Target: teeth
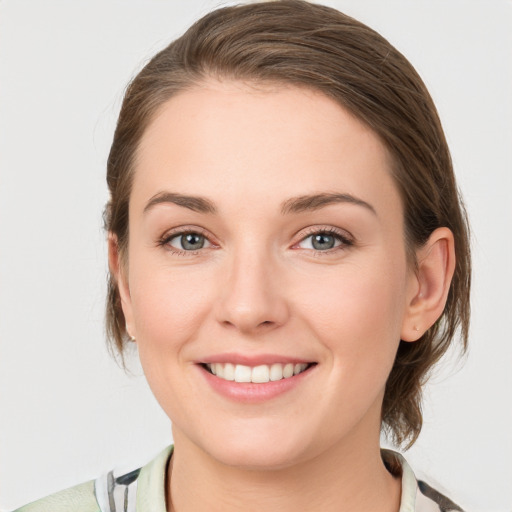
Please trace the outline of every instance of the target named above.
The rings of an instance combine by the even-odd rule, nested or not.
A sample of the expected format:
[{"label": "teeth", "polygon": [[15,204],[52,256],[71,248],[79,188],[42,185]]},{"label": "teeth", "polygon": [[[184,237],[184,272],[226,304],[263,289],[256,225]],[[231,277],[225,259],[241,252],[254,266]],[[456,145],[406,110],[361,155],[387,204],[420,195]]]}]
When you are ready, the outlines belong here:
[{"label": "teeth", "polygon": [[270,381],[277,381],[282,379],[283,377],[283,365],[278,363],[274,364],[270,367]]},{"label": "teeth", "polygon": [[[251,382],[251,377],[252,371],[250,367],[241,365],[236,365],[235,370],[235,381],[240,383],[245,382]],[[221,364],[222,363],[217,363],[217,365]]]},{"label": "teeth", "polygon": [[214,363],[206,365],[210,372],[223,380],[234,381],[242,383],[266,383],[272,381],[276,381],[292,377],[301,373],[309,366],[304,363],[295,364],[291,363],[281,364],[283,363],[277,363],[270,365],[261,365],[253,367],[242,365],[235,365],[231,363]]},{"label": "teeth", "polygon": [[302,372],[306,369],[307,365],[305,364],[295,364],[293,374],[296,375]]},{"label": "teeth", "polygon": [[291,363],[289,363],[285,365],[283,371],[283,377],[286,378],[293,376],[294,370],[294,365]]},{"label": "teeth", "polygon": [[270,378],[270,371],[269,366],[265,365],[261,365],[261,366],[254,367],[252,370],[251,381],[254,383],[264,383],[269,382]]},{"label": "teeth", "polygon": [[226,363],[224,366],[224,379],[230,381],[234,381],[235,379],[235,367],[234,365],[230,363]]},{"label": "teeth", "polygon": [[221,378],[224,378],[224,365],[221,364],[221,363],[217,363],[215,364],[216,370],[216,375]]}]

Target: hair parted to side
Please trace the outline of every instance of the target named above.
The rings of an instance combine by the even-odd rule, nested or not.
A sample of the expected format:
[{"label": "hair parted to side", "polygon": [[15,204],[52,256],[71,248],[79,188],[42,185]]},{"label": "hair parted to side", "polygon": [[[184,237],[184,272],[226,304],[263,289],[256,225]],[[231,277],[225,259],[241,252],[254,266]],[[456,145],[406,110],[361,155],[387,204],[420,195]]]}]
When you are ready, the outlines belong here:
[{"label": "hair parted to side", "polygon": [[[468,228],[465,211],[457,189],[448,148],[435,106],[423,82],[410,63],[386,40],[372,29],[334,9],[300,0],[276,0],[222,8],[208,14],[198,21],[183,35],[153,57],[127,88],[107,164],[107,181],[111,196],[105,211],[105,227],[117,240],[121,259],[126,258],[128,236],[128,208],[138,145],[144,132],[161,105],[177,93],[205,82],[209,78],[247,81],[252,83],[293,85],[320,91],[344,107],[374,130],[385,144],[393,160],[392,173],[402,198],[405,218],[405,242],[413,265],[414,250],[424,244],[435,229],[442,226],[450,228],[455,238],[456,266],[446,306],[440,319],[415,343],[401,341],[393,368],[387,382],[382,413],[382,427],[396,445],[410,446],[416,439],[422,427],[421,390],[433,366],[445,352],[459,330],[462,350],[467,347],[470,307],[469,299],[471,270]],[[106,324],[108,337],[121,353],[128,338],[117,285],[114,276],[109,277]]]}]

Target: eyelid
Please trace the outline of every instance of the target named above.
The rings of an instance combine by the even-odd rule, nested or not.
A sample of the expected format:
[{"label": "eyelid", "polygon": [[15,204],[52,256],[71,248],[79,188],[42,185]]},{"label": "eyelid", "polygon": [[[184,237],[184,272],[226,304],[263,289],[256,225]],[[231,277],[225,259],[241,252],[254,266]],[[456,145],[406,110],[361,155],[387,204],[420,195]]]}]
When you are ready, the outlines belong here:
[{"label": "eyelid", "polygon": [[[335,237],[342,243],[330,249],[313,251],[316,253],[320,253],[327,254],[337,250],[342,250],[355,244],[355,239],[348,231],[332,226],[324,226],[321,225],[317,226],[311,226],[302,231],[297,234],[298,241],[293,244],[292,248],[302,249],[297,245],[313,235],[320,234],[327,234]],[[308,248],[303,250],[309,250]]]},{"label": "eyelid", "polygon": [[[183,226],[179,226],[166,231],[157,241],[156,245],[164,248],[173,253],[180,255],[195,255],[204,250],[204,249],[217,248],[219,245],[212,240],[213,236],[203,228],[193,225],[185,225]],[[186,234],[190,234],[193,233],[203,236],[207,240],[210,245],[196,250],[183,250],[170,245],[169,242],[173,239]]]},{"label": "eyelid", "polygon": [[[214,238],[211,233],[201,227],[194,225],[178,226],[166,231],[157,241],[157,245],[165,248],[171,252],[180,255],[195,255],[204,250],[204,249],[219,248],[219,244],[213,240]],[[310,226],[302,230],[296,235],[297,241],[293,243],[291,249],[301,249],[298,245],[309,237],[316,234],[327,234],[335,237],[342,243],[330,249],[320,250],[312,250],[316,254],[328,254],[339,250],[343,250],[355,244],[355,238],[347,231],[333,226],[325,225],[316,225]],[[189,233],[195,233],[204,237],[210,245],[196,250],[182,250],[169,245],[170,240]],[[311,249],[303,249],[308,251]]]}]

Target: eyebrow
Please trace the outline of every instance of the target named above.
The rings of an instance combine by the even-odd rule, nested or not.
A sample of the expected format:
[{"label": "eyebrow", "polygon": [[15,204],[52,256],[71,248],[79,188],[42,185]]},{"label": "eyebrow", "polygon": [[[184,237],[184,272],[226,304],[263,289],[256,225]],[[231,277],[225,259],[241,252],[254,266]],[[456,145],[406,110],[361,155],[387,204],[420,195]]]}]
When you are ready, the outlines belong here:
[{"label": "eyebrow", "polygon": [[[281,208],[281,213],[284,215],[292,213],[299,213],[317,210],[333,204],[344,203],[352,204],[364,207],[375,215],[377,214],[373,206],[365,201],[347,193],[316,193],[318,194],[304,195],[291,198],[283,202]],[[158,204],[172,203],[199,213],[212,214],[217,213],[217,208],[213,202],[205,198],[198,196],[193,196],[170,192],[161,192],[152,197],[145,206],[144,214]]]},{"label": "eyebrow", "polygon": [[367,209],[375,215],[377,215],[376,211],[373,206],[365,201],[347,193],[317,193],[319,194],[305,195],[292,198],[285,201],[282,205],[281,212],[283,215],[291,213],[298,213],[317,210],[332,204],[343,203],[347,203],[361,206]]},{"label": "eyebrow", "polygon": [[162,204],[169,203],[184,207],[196,212],[214,214],[217,210],[213,202],[207,199],[197,196],[192,196],[169,192],[161,192],[152,197],[144,207],[144,214],[158,204]]}]

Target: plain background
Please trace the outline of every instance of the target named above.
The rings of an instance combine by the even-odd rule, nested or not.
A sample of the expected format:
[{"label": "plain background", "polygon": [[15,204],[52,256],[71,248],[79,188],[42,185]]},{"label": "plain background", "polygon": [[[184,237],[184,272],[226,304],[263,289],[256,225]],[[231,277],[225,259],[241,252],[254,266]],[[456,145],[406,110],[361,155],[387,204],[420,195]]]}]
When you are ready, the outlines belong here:
[{"label": "plain background", "polygon": [[[103,171],[125,84],[150,56],[184,31],[188,25],[220,3],[212,1],[126,0],[57,1],[53,0],[2,0],[0,8],[0,509],[5,511],[49,493],[91,478],[115,466],[133,468],[146,462],[171,441],[169,422],[154,400],[136,363],[131,363],[132,375],[127,375],[109,358],[104,339],[103,314],[106,274],[106,251],[101,215],[107,196]],[[512,3],[508,0],[375,0],[334,0],[325,2],[371,25],[398,47],[418,69],[436,101],[451,148],[458,178],[473,226],[474,274],[473,315],[469,354],[464,365],[452,354],[437,371],[426,391],[424,431],[407,458],[420,476],[426,474],[471,511],[512,512],[512,93]]]}]

